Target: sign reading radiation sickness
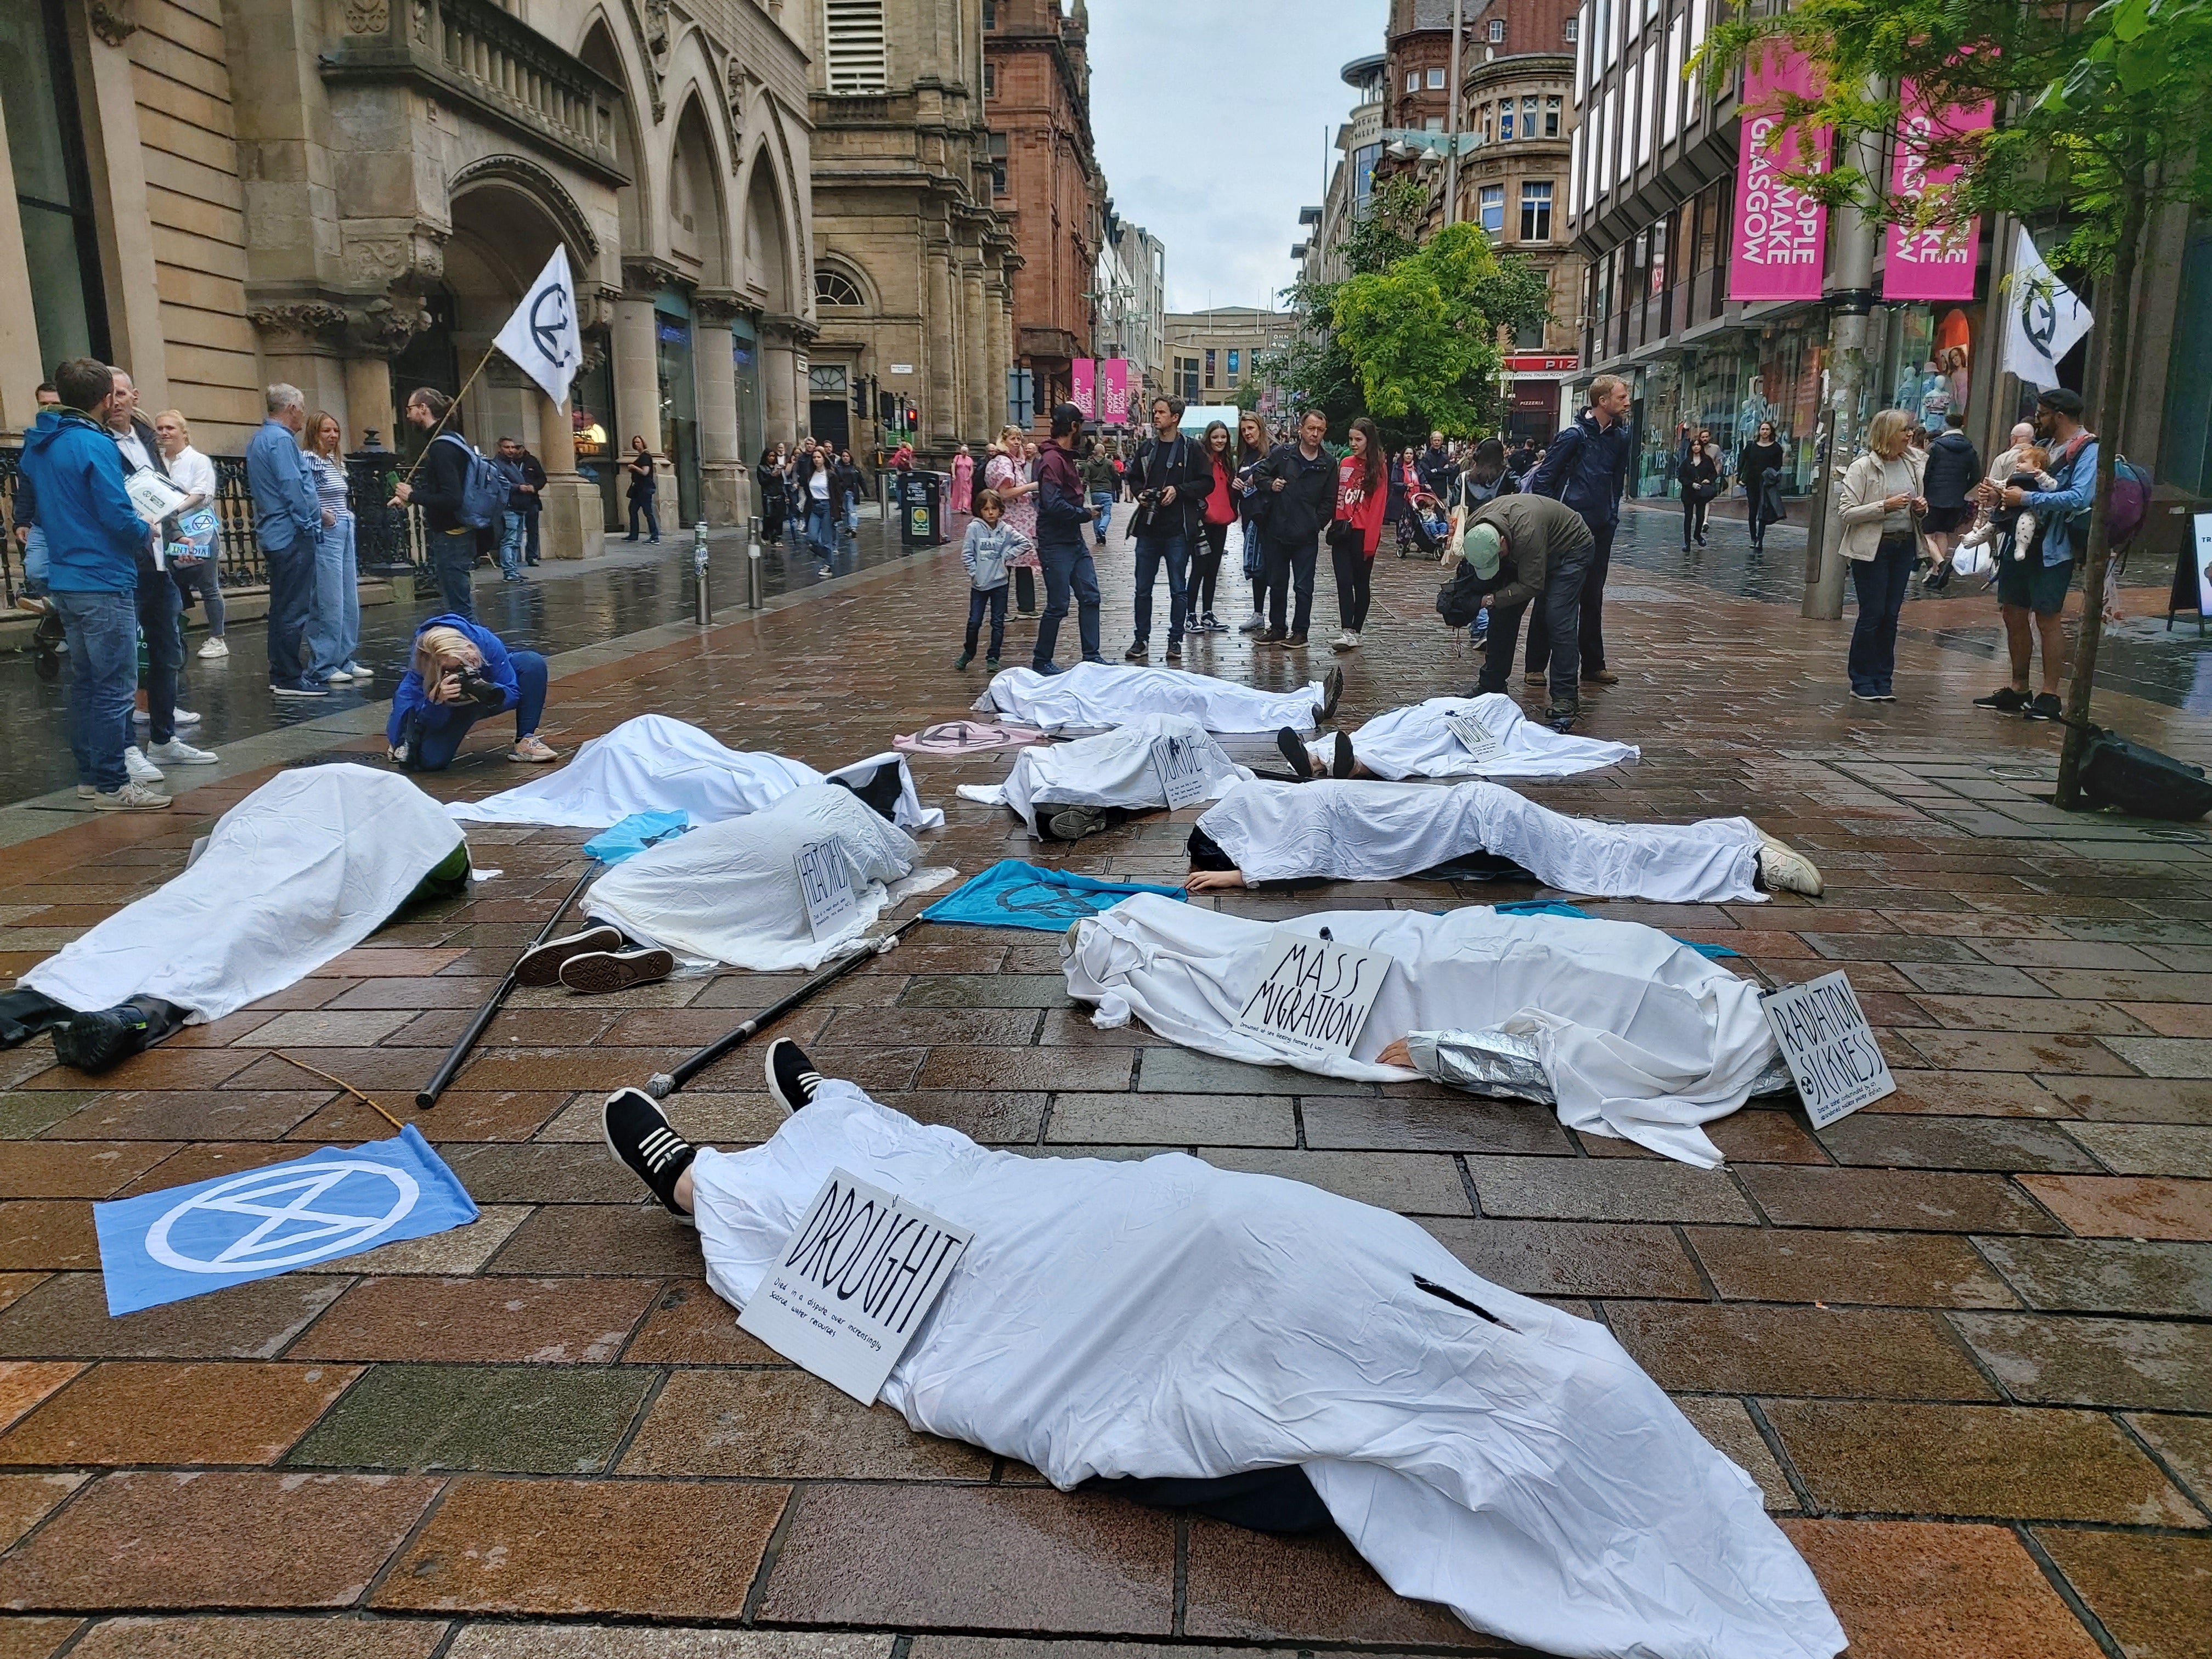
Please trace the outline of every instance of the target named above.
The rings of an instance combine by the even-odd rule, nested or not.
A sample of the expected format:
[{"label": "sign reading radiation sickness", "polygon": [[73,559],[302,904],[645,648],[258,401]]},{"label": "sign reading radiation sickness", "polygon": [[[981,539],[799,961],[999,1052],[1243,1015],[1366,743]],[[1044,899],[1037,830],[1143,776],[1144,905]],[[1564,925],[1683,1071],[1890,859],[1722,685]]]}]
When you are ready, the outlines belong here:
[{"label": "sign reading radiation sickness", "polygon": [[862,1402],[871,1406],[945,1285],[973,1235],[838,1167],[833,1170],[738,1317],[738,1325],[778,1352]]},{"label": "sign reading radiation sickness", "polygon": [[860,911],[860,897],[851,878],[850,865],[840,839],[835,836],[803,846],[794,860],[811,935],[817,941],[830,938],[847,928]]},{"label": "sign reading radiation sickness", "polygon": [[1845,1115],[1894,1091],[1896,1087],[1866,1018],[1843,970],[1763,995],[1762,1006],[1815,1128],[1824,1128]]},{"label": "sign reading radiation sickness", "polygon": [[1206,751],[1200,744],[1167,735],[1155,737],[1151,745],[1152,763],[1163,785],[1168,807],[1171,811],[1192,805],[1206,799],[1209,792]]},{"label": "sign reading radiation sickness", "polygon": [[1479,766],[1492,764],[1504,757],[1501,740],[1469,712],[1445,716],[1445,725]]},{"label": "sign reading radiation sickness", "polygon": [[1270,1043],[1289,1047],[1319,1058],[1349,1055],[1372,1009],[1393,959],[1388,954],[1338,944],[1278,927],[1256,986],[1243,1001],[1231,1028]]}]

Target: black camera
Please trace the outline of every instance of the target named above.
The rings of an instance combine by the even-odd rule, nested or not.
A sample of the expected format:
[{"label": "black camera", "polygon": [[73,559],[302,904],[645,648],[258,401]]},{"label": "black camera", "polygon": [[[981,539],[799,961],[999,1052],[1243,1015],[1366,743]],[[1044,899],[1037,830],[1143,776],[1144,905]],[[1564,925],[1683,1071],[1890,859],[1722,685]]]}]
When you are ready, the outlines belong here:
[{"label": "black camera", "polygon": [[492,712],[499,712],[505,705],[505,693],[498,685],[488,679],[474,667],[463,664],[457,670],[459,698]]},{"label": "black camera", "polygon": [[1158,489],[1140,490],[1135,498],[1140,506],[1148,507],[1157,505],[1161,493]]}]

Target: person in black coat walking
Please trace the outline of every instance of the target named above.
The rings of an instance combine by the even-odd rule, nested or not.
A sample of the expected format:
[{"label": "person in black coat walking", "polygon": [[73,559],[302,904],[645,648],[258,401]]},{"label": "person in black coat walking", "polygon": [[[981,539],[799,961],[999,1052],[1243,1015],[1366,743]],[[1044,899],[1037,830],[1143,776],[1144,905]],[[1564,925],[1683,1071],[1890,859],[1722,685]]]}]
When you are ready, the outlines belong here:
[{"label": "person in black coat walking", "polygon": [[1709,430],[1701,428],[1690,438],[1679,458],[1675,471],[1683,507],[1683,546],[1686,552],[1693,543],[1702,548],[1707,542],[1707,517],[1710,503],[1719,489],[1720,469]]},{"label": "person in black coat walking", "polygon": [[1946,415],[1946,428],[1929,443],[1922,491],[1929,505],[1921,526],[1929,567],[1923,583],[1924,590],[1942,592],[1952,575],[1952,554],[1960,538],[1976,516],[1971,494],[1982,477],[1982,466],[1977,450],[1963,431],[1966,412],[1954,407]]},{"label": "person in black coat walking", "polygon": [[1736,477],[1747,496],[1747,516],[1753,553],[1762,553],[1765,530],[1782,519],[1781,487],[1784,455],[1772,421],[1759,422],[1753,441],[1741,446],[1736,459]]}]

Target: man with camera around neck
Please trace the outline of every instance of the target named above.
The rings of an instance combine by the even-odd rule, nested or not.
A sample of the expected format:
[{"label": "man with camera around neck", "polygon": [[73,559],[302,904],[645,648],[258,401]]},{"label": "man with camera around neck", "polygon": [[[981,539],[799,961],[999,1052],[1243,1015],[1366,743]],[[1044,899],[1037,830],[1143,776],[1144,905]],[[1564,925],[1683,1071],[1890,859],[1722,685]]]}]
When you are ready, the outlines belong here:
[{"label": "man with camera around neck", "polygon": [[1154,586],[1163,562],[1167,568],[1170,599],[1166,661],[1179,664],[1187,613],[1188,565],[1206,498],[1212,484],[1211,465],[1200,445],[1180,433],[1179,423],[1185,405],[1181,398],[1162,395],[1150,405],[1154,434],[1141,445],[1126,475],[1139,505],[1130,529],[1136,541],[1134,639],[1124,659],[1135,664],[1148,661]]}]

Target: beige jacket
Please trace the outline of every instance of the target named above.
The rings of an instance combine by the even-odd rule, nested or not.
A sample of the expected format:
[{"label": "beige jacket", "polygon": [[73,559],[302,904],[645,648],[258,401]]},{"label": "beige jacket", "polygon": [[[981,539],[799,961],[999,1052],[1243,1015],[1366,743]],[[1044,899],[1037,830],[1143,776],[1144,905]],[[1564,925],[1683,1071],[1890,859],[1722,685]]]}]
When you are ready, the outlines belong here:
[{"label": "beige jacket", "polygon": [[[1848,465],[1838,489],[1837,506],[1843,527],[1842,550],[1846,557],[1857,562],[1874,559],[1882,536],[1882,522],[1887,515],[1883,483],[1884,461],[1869,452],[1860,455]],[[1913,494],[1920,494],[1925,460],[1923,453],[1908,447],[1903,458],[1911,473]]]}]

